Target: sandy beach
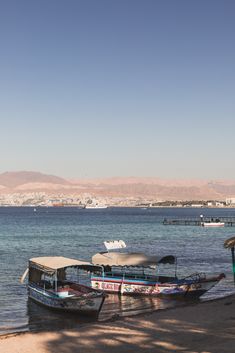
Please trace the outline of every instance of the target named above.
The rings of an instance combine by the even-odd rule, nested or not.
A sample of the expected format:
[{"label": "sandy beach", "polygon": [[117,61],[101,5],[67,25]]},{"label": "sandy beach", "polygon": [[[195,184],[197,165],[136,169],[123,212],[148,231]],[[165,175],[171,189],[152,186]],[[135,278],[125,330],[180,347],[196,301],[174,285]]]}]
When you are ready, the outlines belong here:
[{"label": "sandy beach", "polygon": [[101,353],[140,352],[148,353],[156,352],[160,353],[175,352],[200,353],[234,353],[235,349],[235,295],[225,298],[178,308],[164,310],[160,310],[151,314],[147,314],[104,323],[98,323],[91,325],[84,326],[80,329],[51,332],[26,333],[9,336],[1,336],[0,343],[0,353],[30,353],[34,352],[41,353]]}]

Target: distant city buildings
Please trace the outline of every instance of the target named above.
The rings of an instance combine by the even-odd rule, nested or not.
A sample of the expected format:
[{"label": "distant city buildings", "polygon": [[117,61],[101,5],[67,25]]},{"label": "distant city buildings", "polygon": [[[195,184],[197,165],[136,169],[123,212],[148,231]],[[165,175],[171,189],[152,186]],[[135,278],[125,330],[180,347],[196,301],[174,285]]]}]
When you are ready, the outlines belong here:
[{"label": "distant city buildings", "polygon": [[233,206],[231,205],[235,206],[235,197],[230,197],[232,198],[226,198],[226,205],[231,206]]},{"label": "distant city buildings", "polygon": [[51,194],[44,192],[28,192],[24,193],[0,194],[0,206],[30,206],[34,207],[38,206],[51,207],[58,207],[67,206],[82,207],[88,204],[101,204],[116,207],[149,207],[147,208],[156,207],[231,207],[235,207],[235,198],[228,198],[224,201],[212,200],[204,201],[206,200],[192,200],[184,201],[180,200],[176,201],[146,199],[138,197],[107,197],[94,195],[86,193],[80,195],[76,194],[65,194],[61,193],[55,194]]}]

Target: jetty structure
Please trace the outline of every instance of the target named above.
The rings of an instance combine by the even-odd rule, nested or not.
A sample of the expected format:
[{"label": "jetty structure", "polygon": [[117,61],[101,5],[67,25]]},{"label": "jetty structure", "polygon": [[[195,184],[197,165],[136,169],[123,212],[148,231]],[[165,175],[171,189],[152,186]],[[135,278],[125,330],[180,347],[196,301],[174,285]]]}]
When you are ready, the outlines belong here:
[{"label": "jetty structure", "polygon": [[230,217],[222,216],[214,216],[212,217],[200,215],[199,217],[189,218],[164,218],[163,223],[165,225],[171,225],[200,226],[235,226],[235,216]]}]

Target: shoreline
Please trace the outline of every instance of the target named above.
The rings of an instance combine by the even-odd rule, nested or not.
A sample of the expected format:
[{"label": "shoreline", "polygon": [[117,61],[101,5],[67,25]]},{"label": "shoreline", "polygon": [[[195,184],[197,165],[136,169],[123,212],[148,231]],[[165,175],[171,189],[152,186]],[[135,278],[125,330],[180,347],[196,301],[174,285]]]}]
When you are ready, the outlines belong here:
[{"label": "shoreline", "polygon": [[[161,311],[168,311],[176,309],[179,309],[192,306],[204,304],[210,302],[214,302],[235,297],[235,293],[233,293],[226,296],[215,298],[203,300],[188,301],[186,300],[181,302],[185,303],[181,306],[178,306],[168,307],[160,309],[156,309],[152,311],[148,311],[134,314],[125,316],[122,316],[118,314],[113,314],[113,316],[103,320],[86,323],[85,322],[81,324],[81,327],[90,326],[97,324],[107,324],[110,322],[115,322],[124,320],[129,318],[136,317],[138,318],[141,317],[149,315],[153,315],[158,312]],[[59,333],[60,331],[75,330],[79,328],[77,327],[75,328],[66,328],[46,330],[41,329],[29,330],[20,330],[7,333],[0,333],[0,343],[2,339],[7,339],[13,336],[17,336],[26,334],[30,333],[34,333],[36,334],[44,332],[54,332],[58,331]]]},{"label": "shoreline", "polygon": [[[180,209],[210,209],[208,210],[217,209],[235,209],[235,205],[216,206],[200,205],[196,206],[186,205],[187,206],[179,205],[180,206],[174,205],[158,205],[154,206],[134,205],[118,205],[108,204],[107,207],[100,209],[115,208],[127,208],[148,209],[168,208],[172,209],[173,208]],[[65,205],[67,204],[59,206],[51,205],[0,205],[0,208],[27,208],[31,209],[36,208],[56,208],[74,208],[85,209],[85,207],[81,207],[81,205]]]},{"label": "shoreline", "polygon": [[180,307],[158,310],[151,313],[146,313],[128,317],[120,317],[102,322],[97,322],[74,329],[67,329],[56,331],[22,332],[14,333],[0,336],[0,353],[28,353],[34,350],[38,353],[54,353],[58,350],[60,353],[87,352],[99,353],[142,352],[155,352],[159,353],[174,352],[180,351],[194,353],[234,353],[235,329],[235,293],[226,297],[211,300]]}]

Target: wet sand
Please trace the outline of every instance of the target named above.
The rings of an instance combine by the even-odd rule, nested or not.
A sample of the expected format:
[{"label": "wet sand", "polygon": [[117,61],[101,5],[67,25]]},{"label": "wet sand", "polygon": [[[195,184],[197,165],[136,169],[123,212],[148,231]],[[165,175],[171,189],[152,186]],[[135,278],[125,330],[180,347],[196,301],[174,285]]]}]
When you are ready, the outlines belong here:
[{"label": "wet sand", "polygon": [[235,296],[231,296],[226,298],[183,307],[164,310],[160,310],[151,314],[146,314],[103,323],[90,324],[79,329],[51,332],[27,333],[10,336],[0,336],[0,353],[115,353],[132,353],[136,352],[147,353],[166,353],[173,352],[196,353],[235,353]]}]

